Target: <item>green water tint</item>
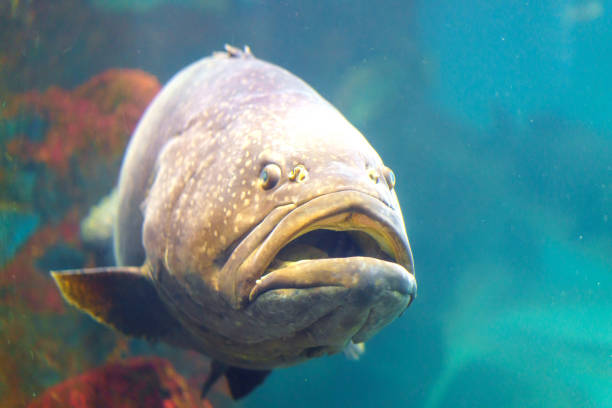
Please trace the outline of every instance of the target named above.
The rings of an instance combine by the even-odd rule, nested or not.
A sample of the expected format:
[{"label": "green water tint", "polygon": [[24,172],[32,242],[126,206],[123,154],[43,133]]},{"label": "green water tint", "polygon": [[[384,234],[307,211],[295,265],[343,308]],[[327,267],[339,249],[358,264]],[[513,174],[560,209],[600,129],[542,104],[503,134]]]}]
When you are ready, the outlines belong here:
[{"label": "green water tint", "polygon": [[0,267],[3,267],[15,254],[21,246],[35,231],[39,223],[39,216],[35,214],[31,214],[13,210],[0,208],[0,240],[3,244],[0,248]]},{"label": "green water tint", "polygon": [[[144,95],[143,91],[112,92],[100,87],[92,99],[75,102],[73,90],[109,68],[141,68],[165,83],[176,70],[228,42],[251,45],[260,56],[283,64],[313,84],[368,137],[397,174],[400,200],[414,251],[420,292],[409,314],[378,337],[358,363],[348,364],[342,356],[275,373],[266,387],[242,403],[246,407],[291,405],[295,408],[315,406],[542,407],[610,406],[612,377],[610,227],[612,202],[610,84],[612,59],[606,51],[612,35],[607,8],[601,0],[581,2],[425,2],[331,2],[187,1],[93,1],[70,0],[53,3],[13,1],[0,5],[0,69],[0,215],[0,252],[7,261],[0,273],[0,406],[25,406],[50,387],[115,358],[154,354],[172,358],[174,367],[201,386],[203,371],[191,355],[176,355],[171,349],[127,340],[63,305],[43,266],[62,260],[90,265],[108,265],[108,259],[84,246],[73,234],[90,209],[113,187],[124,142],[148,101],[142,101],[117,116],[87,120],[76,111],[84,105],[113,106],[119,95]],[[63,175],[29,153],[47,152],[48,130],[56,130],[64,147]],[[602,9],[601,17],[573,22],[570,29],[561,30],[571,9]],[[35,90],[43,109],[14,110],[14,97]],[[67,150],[85,135],[100,137],[83,149]],[[87,133],[94,125],[110,125],[107,129]],[[111,139],[115,141],[105,153],[98,149]],[[77,123],[76,133],[61,127]]]},{"label": "green water tint", "polygon": [[[608,387],[612,370],[612,330],[610,325],[611,309],[604,302],[612,281],[610,260],[604,261],[603,253],[592,252],[575,242],[555,242],[544,247],[542,253],[543,268],[532,271],[541,279],[562,282],[566,289],[551,293],[530,286],[529,282],[522,282],[516,271],[501,268],[498,263],[476,264],[468,268],[459,280],[454,299],[449,305],[441,323],[446,344],[442,370],[432,385],[424,406],[430,408],[448,405],[447,397],[455,382],[463,383],[460,376],[473,365],[483,364],[510,375],[520,390],[501,406],[519,406],[535,402],[542,407],[572,407],[582,403],[591,406],[605,406],[612,396],[612,389]],[[582,297],[580,293],[587,294],[588,298]]]}]

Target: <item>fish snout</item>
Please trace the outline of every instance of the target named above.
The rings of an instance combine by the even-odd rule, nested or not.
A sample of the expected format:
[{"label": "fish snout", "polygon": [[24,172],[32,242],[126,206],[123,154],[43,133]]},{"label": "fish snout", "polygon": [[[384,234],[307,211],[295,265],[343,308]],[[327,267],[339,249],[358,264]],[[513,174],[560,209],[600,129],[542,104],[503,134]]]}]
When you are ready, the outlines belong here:
[{"label": "fish snout", "polygon": [[[313,186],[308,186],[314,190],[323,190],[327,187],[332,191],[336,191],[349,190],[358,191],[376,198],[390,208],[399,211],[399,205],[394,190],[396,180],[395,175],[390,168],[381,164],[375,164],[356,165],[352,163],[336,162],[329,163],[322,168],[314,169],[311,177]],[[304,187],[308,187],[305,183]]]},{"label": "fish snout", "polygon": [[275,219],[266,220],[237,246],[234,253],[243,255],[225,269],[219,284],[232,306],[232,316],[220,322],[218,328],[224,335],[251,344],[259,343],[254,352],[265,354],[267,362],[256,367],[269,367],[263,364],[290,364],[323,354],[331,354],[341,351],[350,341],[359,342],[367,340],[396,318],[410,305],[417,292],[412,255],[400,213],[371,194],[358,190],[347,189],[321,195],[298,206],[286,209]]}]

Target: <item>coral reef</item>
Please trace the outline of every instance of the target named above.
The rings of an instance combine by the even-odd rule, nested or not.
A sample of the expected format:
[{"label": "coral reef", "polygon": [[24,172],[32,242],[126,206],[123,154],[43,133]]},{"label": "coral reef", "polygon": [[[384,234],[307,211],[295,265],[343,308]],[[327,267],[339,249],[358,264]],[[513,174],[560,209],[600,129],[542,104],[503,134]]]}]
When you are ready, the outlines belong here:
[{"label": "coral reef", "polygon": [[164,359],[138,357],[104,365],[67,380],[46,390],[43,394],[28,405],[29,408],[60,408],[68,406],[78,408],[110,407],[123,408],[139,407],[180,408],[202,407],[213,408],[208,400],[200,401],[196,390],[190,389],[185,379],[175,371],[170,362]]},{"label": "coral reef", "polygon": [[32,91],[19,94],[2,93],[3,102],[0,111],[0,186],[2,193],[0,200],[0,326],[5,344],[0,350],[0,406],[23,406],[44,388],[95,365],[103,363],[107,356],[125,348],[125,340],[111,331],[97,325],[65,306],[49,274],[50,269],[96,266],[99,258],[98,250],[83,245],[79,233],[79,224],[92,204],[114,185],[123,150],[131,133],[143,111],[160,87],[156,77],[138,70],[108,70],[71,91],[52,86],[44,92]]},{"label": "coral reef", "polygon": [[126,142],[143,110],[159,89],[160,85],[155,77],[140,70],[119,70],[115,69],[104,72],[71,92],[54,86],[44,92],[32,91],[15,97],[7,116],[34,115],[41,117],[47,125],[44,136],[41,141],[39,136],[14,137],[7,145],[7,152],[21,160],[45,164],[52,170],[64,173],[68,170],[71,158],[89,159],[93,153],[97,156],[117,156],[121,154]]}]

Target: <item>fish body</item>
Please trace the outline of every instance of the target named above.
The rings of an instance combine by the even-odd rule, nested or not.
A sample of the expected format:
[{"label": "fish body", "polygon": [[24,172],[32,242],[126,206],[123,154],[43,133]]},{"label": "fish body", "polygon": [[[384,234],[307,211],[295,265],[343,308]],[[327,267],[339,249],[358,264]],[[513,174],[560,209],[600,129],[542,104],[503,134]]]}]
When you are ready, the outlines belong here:
[{"label": "fish body", "polygon": [[[310,86],[286,70],[256,58],[249,51],[226,47],[226,51],[196,62],[175,75],[146,110],[128,145],[118,183],[118,208],[114,231],[114,249],[118,267],[52,273],[66,299],[104,322],[128,334],[155,339],[202,352],[216,360],[216,377],[225,373],[231,382],[244,384],[250,373],[266,373],[275,367],[291,365],[320,355],[337,353],[350,344],[364,342],[406,309],[417,292],[412,256],[394,186],[396,178],[360,132]],[[246,395],[266,375],[255,375],[258,380],[248,384],[237,396]]]}]

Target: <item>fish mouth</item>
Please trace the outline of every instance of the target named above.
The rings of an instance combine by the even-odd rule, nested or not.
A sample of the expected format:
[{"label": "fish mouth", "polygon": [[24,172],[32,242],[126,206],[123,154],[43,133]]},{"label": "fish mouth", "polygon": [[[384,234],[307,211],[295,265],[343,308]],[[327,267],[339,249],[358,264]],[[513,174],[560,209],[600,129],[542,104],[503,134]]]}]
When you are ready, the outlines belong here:
[{"label": "fish mouth", "polygon": [[279,289],[305,289],[323,287],[340,287],[361,291],[367,299],[368,292],[393,291],[403,298],[402,310],[410,305],[416,294],[416,285],[412,255],[399,210],[393,209],[379,199],[369,194],[353,190],[346,190],[319,196],[292,209],[284,215],[235,271],[234,290],[236,303],[242,307],[254,302],[265,293]]},{"label": "fish mouth", "polygon": [[413,275],[408,270],[398,263],[399,253],[393,249],[393,243],[386,234],[378,234],[379,230],[373,230],[360,223],[360,215],[353,212],[346,212],[314,224],[301,231],[299,236],[291,240],[279,250],[260,278],[256,280],[249,294],[249,302],[253,302],[259,295],[274,289],[303,289],[324,286],[354,287],[362,286],[361,290],[367,291],[368,287],[376,285],[376,279],[389,290],[395,290],[404,295],[414,296],[415,285]]}]

